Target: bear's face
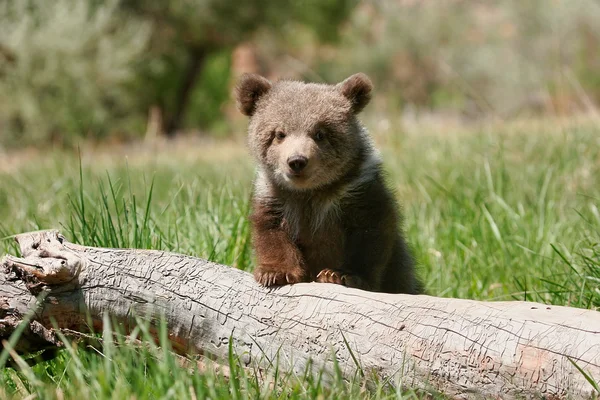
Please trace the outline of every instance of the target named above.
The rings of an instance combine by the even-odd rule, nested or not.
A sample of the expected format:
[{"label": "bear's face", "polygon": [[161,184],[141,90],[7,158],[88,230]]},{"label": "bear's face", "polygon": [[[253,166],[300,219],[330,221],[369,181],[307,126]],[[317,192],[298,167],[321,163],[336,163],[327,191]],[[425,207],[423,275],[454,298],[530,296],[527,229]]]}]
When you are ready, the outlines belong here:
[{"label": "bear's face", "polygon": [[276,184],[290,190],[305,190],[316,189],[340,179],[360,152],[363,140],[356,116],[369,101],[372,84],[364,74],[356,74],[337,85],[312,84],[293,81],[284,81],[273,83],[257,75],[244,75],[241,79],[236,91],[238,106],[243,113],[251,117],[249,127],[249,142],[250,150],[261,165],[263,169]]}]

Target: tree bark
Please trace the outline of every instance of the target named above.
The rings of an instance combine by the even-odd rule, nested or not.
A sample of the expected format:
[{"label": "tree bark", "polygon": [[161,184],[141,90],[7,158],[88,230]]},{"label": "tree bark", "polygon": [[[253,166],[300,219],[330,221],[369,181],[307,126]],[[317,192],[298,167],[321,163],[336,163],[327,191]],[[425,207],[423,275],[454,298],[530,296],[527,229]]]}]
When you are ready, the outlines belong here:
[{"label": "tree bark", "polygon": [[190,99],[192,92],[203,69],[207,54],[206,49],[194,47],[191,47],[188,52],[189,59],[187,64],[183,81],[177,91],[173,112],[165,126],[165,131],[167,136],[171,137],[175,136],[177,132],[181,127]]},{"label": "tree bark", "polygon": [[[96,248],[69,243],[56,230],[18,235],[22,258],[6,255],[0,269],[0,339],[6,339],[23,318],[28,325],[16,347],[21,353],[60,345],[49,321],[53,318],[59,328],[83,330],[89,314],[96,329],[101,329],[103,313],[108,312],[126,327],[132,325],[131,315],[142,315],[155,319],[164,314],[174,347],[180,351],[208,353],[226,359],[230,337],[236,352],[244,363],[266,367],[278,361],[279,367],[303,373],[311,360],[314,368],[332,371],[335,357],[343,375],[348,378],[356,375],[358,362],[361,373],[367,376],[374,373],[396,385],[412,388],[434,389],[456,398],[498,397],[503,398],[595,398],[594,390],[574,363],[596,379],[600,379],[600,312],[525,302],[487,302],[419,296],[373,293],[331,284],[307,283],[268,289],[258,286],[248,273],[201,259],[160,251]],[[25,317],[40,295],[44,295],[30,321]]]}]

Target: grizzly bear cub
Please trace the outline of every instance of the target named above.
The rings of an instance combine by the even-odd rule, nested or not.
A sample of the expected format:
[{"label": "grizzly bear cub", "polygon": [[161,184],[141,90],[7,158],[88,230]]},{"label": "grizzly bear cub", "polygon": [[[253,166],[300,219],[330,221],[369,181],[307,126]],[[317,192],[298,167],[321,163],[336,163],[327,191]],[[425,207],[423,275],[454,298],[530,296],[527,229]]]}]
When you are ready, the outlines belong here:
[{"label": "grizzly bear cub", "polygon": [[249,117],[249,148],[259,164],[254,187],[251,216],[252,238],[258,264],[254,273],[256,280],[265,287],[311,281],[334,283],[368,290],[395,293],[420,293],[421,286],[415,275],[413,260],[399,227],[400,216],[393,193],[385,185],[379,154],[374,148],[370,136],[357,120],[357,114],[369,103],[372,84],[366,75],[358,73],[335,85],[282,81],[273,83],[259,75],[249,74],[243,75],[236,89],[237,104],[241,112]]}]

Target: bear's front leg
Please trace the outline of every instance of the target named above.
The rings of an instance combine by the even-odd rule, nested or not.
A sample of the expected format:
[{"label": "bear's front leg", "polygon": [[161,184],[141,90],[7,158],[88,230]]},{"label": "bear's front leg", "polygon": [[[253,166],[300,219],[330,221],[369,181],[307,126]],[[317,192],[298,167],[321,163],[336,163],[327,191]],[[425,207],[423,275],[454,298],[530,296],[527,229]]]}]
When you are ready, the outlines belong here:
[{"label": "bear's front leg", "polygon": [[370,288],[368,284],[364,279],[357,275],[353,274],[349,271],[329,269],[322,269],[317,275],[315,281],[322,283],[331,283],[343,285],[349,287],[361,289],[365,290],[369,290]]},{"label": "bear's front leg", "polygon": [[292,267],[290,268],[282,265],[264,264],[259,264],[254,271],[254,276],[256,281],[263,286],[267,287],[272,286],[278,286],[302,282],[306,282],[306,273],[302,268]]},{"label": "bear's front leg", "polygon": [[257,266],[254,272],[254,276],[257,282],[264,286],[274,286],[304,282],[308,282],[308,275],[303,257],[297,245],[293,243],[289,236],[281,227],[281,223],[277,216],[269,207],[259,204],[255,204],[253,213],[251,217],[252,229],[252,239],[257,259]]}]

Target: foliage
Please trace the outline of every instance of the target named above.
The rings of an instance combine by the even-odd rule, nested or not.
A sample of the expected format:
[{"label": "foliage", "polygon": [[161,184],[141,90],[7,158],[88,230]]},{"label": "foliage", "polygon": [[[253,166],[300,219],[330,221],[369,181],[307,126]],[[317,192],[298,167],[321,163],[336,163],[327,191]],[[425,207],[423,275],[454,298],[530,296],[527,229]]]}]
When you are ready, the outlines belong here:
[{"label": "foliage", "polygon": [[470,119],[491,116],[503,119],[540,114],[595,113],[600,101],[600,6],[597,1],[504,0],[497,2],[463,1],[401,1],[313,0],[251,1],[213,0],[163,2],[151,0],[7,0],[0,3],[0,145],[20,145],[53,141],[72,146],[79,138],[136,137],[143,134],[150,109],[160,109],[164,130],[209,129],[210,133],[232,131],[225,118],[233,78],[242,71],[232,68],[232,50],[241,43],[253,49],[259,71],[271,76],[335,82],[361,69],[371,75],[379,89],[375,104],[391,114],[447,116]]},{"label": "foliage", "polygon": [[[216,97],[222,101],[207,101],[200,105],[209,109],[220,106],[227,97],[229,89],[228,84],[214,85],[197,85],[198,78],[202,75],[207,58],[226,51],[231,52],[234,46],[243,42],[251,41],[255,32],[261,30],[273,35],[291,27],[305,26],[314,31],[318,39],[334,41],[337,37],[337,27],[349,14],[357,0],[284,0],[275,2],[266,0],[231,1],[214,0],[167,2],[159,2],[152,0],[136,0],[123,3],[123,8],[136,18],[140,17],[152,21],[154,27],[150,52],[152,60],[142,72],[147,82],[162,82],[158,85],[144,85],[142,89],[147,106],[160,105],[167,119],[166,129],[170,131],[181,128],[183,114],[205,114],[204,118],[197,118],[198,122],[206,124],[215,120],[206,118],[207,111],[189,111],[190,93],[195,89],[197,97],[203,97],[207,100]],[[219,75],[212,71],[217,83],[230,79],[229,68],[222,68]]]},{"label": "foliage", "polygon": [[0,3],[0,131],[4,142],[34,143],[51,139],[70,141],[77,136],[103,137],[117,129],[128,131],[140,130],[145,116],[129,114],[139,101],[131,86],[136,78],[135,67],[146,47],[150,32],[150,24],[134,19],[123,20],[118,14],[118,0],[108,0],[103,2],[70,0],[8,0]]},{"label": "foliage", "polygon": [[254,32],[260,29],[271,34],[291,25],[308,26],[326,41],[335,39],[338,25],[351,11],[354,0],[303,1],[299,0],[272,1],[256,0],[242,2],[216,0],[159,2],[151,0],[61,0],[49,2],[44,0],[7,0],[0,5],[0,143],[24,144],[52,140],[70,144],[79,136],[101,139],[110,134],[124,136],[138,136],[142,134],[150,107],[158,106],[162,112],[166,130],[178,130],[185,121],[193,127],[206,127],[221,119],[221,105],[229,99],[230,80],[229,56],[233,47],[240,42],[251,40]]},{"label": "foliage", "polygon": [[422,110],[453,110],[469,116],[491,115],[508,118],[525,113],[539,112],[562,114],[578,111],[587,112],[600,102],[600,58],[597,51],[600,41],[600,5],[595,0],[582,0],[578,2],[534,0],[525,2],[517,0],[504,0],[497,2],[462,1],[390,1],[363,3],[346,26],[344,43],[336,51],[336,55],[320,65],[319,73],[327,79],[335,79],[359,69],[369,73],[397,104],[414,106]]}]

